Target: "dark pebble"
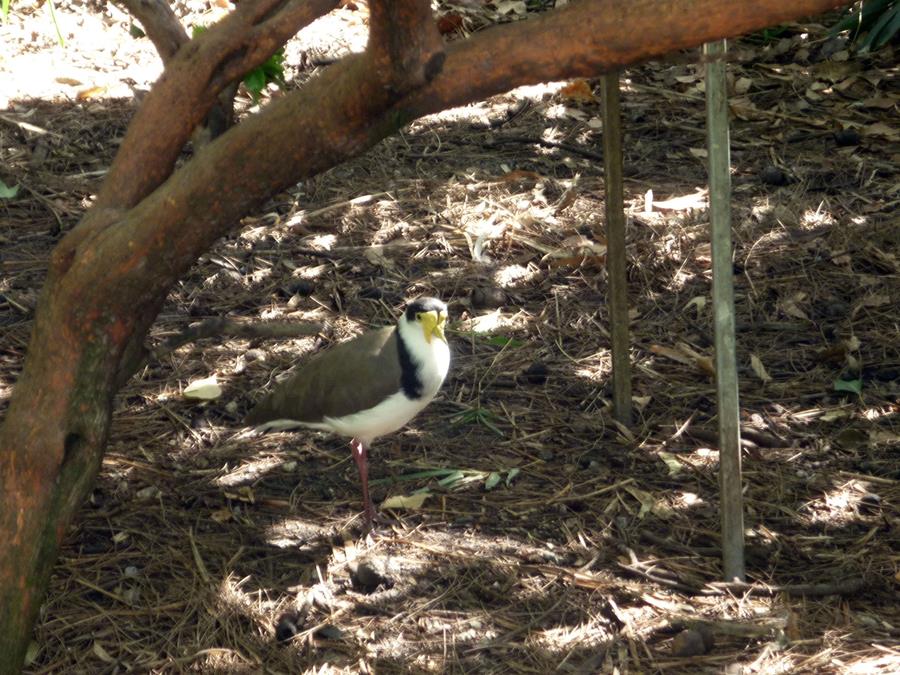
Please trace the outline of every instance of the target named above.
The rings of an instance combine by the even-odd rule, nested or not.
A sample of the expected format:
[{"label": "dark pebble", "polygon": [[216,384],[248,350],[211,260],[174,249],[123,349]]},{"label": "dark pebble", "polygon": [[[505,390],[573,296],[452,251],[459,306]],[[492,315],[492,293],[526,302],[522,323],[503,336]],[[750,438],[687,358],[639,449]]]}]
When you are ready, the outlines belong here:
[{"label": "dark pebble", "polygon": [[676,635],[671,644],[671,652],[674,656],[683,657],[698,656],[704,654],[708,651],[703,636],[698,630],[692,629],[687,629]]},{"label": "dark pebble", "polygon": [[528,383],[538,385],[546,383],[549,373],[549,369],[547,365],[540,361],[535,361],[523,372],[523,376]]},{"label": "dark pebble", "polygon": [[834,139],[838,146],[855,146],[860,144],[861,140],[861,136],[858,131],[852,128],[847,128],[835,132]]},{"label": "dark pebble", "polygon": [[327,624],[315,632],[316,638],[331,640],[341,640],[344,636],[344,632],[337,627],[330,624]]},{"label": "dark pebble", "polygon": [[293,612],[286,612],[279,617],[276,624],[275,634],[278,642],[285,642],[291,639],[300,632],[299,617],[297,613]]},{"label": "dark pebble", "polygon": [[881,506],[882,501],[879,495],[872,493],[866,493],[860,500],[858,508],[861,514],[870,514],[878,512]]},{"label": "dark pebble", "polygon": [[360,561],[351,572],[351,581],[355,589],[367,594],[372,593],[381,586],[387,586],[391,585],[389,580],[373,561]]},{"label": "dark pebble", "polygon": [[298,295],[302,297],[307,297],[313,294],[315,290],[315,285],[312,281],[305,279],[296,279],[288,283],[280,289],[282,296],[289,298]]},{"label": "dark pebble", "polygon": [[768,165],[760,172],[759,177],[762,183],[764,184],[776,186],[782,186],[786,185],[790,182],[788,176],[783,170],[776,166],[772,165]]}]

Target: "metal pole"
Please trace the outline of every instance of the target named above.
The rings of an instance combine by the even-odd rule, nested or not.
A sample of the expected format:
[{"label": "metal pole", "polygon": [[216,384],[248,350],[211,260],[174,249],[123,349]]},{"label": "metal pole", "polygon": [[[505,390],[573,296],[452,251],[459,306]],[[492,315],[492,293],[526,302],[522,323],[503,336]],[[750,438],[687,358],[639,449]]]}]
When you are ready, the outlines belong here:
[{"label": "metal pole", "polygon": [[745,580],[738,386],[736,360],[730,199],[731,195],[728,105],[725,71],[726,42],[722,40],[704,45],[703,53],[706,58],[706,95],[708,156],[712,253],[717,395],[720,460],[720,486],[723,570],[726,581]]},{"label": "metal pole", "polygon": [[625,227],[623,184],[622,136],[621,125],[619,75],[617,71],[603,75],[601,82],[604,170],[605,174],[605,203],[607,250],[608,290],[612,343],[612,372],[615,418],[628,427],[632,421],[629,323],[626,272]]}]

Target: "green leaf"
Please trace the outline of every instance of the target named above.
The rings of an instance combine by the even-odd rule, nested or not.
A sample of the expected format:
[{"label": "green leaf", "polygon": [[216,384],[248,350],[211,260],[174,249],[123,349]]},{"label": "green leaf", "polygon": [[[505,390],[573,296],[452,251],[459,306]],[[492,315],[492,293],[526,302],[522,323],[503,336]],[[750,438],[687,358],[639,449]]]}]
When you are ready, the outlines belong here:
[{"label": "green leaf", "polygon": [[245,77],[243,81],[247,89],[255,101],[266,84],[266,78],[265,74],[261,68],[256,68],[248,73]]},{"label": "green leaf", "polygon": [[877,49],[885,44],[893,38],[900,30],[900,4],[886,10],[878,19],[870,30],[866,38],[861,45],[860,52],[863,53]]},{"label": "green leaf", "polygon": [[[38,642],[32,640],[27,647],[24,664],[26,666],[30,666],[36,661],[38,656],[40,652],[40,646]],[[7,0],[6,4],[8,7],[8,0]]]},{"label": "green leaf", "polygon": [[465,477],[465,473],[461,470],[453,471],[453,472],[438,482],[438,484],[444,487],[447,487],[461,480]]},{"label": "green leaf", "polygon": [[834,383],[834,390],[853,393],[860,395],[862,390],[862,379],[846,380],[838,378]]},{"label": "green leaf", "polygon": [[8,18],[9,8],[9,0],[3,0],[0,3],[0,11],[2,14],[4,24]]},{"label": "green leaf", "polygon": [[489,473],[486,479],[484,484],[485,490],[490,491],[499,484],[501,480],[501,474],[495,471]]},{"label": "green leaf", "polygon": [[522,471],[518,468],[513,468],[508,471],[507,476],[505,483],[507,487],[511,485],[511,483],[518,474]]},{"label": "green leaf", "polygon": [[[843,31],[852,31],[851,40],[856,40],[860,35],[868,30],[876,23],[882,20],[885,16],[898,11],[897,5],[892,6],[895,0],[868,0],[856,8],[848,9],[843,19],[836,24],[830,31],[831,35],[835,35]],[[867,48],[865,43],[870,43],[871,33],[862,46],[861,51]]]},{"label": "green leaf", "polygon": [[17,194],[19,190],[19,185],[8,186],[2,181],[0,181],[0,199],[10,199],[14,198]]}]

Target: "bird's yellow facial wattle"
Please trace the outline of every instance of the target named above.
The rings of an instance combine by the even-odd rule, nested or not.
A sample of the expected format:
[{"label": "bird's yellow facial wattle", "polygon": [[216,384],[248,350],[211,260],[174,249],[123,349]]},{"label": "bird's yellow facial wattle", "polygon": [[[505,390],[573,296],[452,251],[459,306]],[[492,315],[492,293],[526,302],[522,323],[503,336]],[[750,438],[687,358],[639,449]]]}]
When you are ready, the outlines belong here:
[{"label": "bird's yellow facial wattle", "polygon": [[439,313],[435,310],[419,313],[417,317],[423,328],[424,335],[426,342],[430,343],[435,336],[446,343],[446,338],[444,332],[444,328],[447,318],[447,313],[443,311]]}]

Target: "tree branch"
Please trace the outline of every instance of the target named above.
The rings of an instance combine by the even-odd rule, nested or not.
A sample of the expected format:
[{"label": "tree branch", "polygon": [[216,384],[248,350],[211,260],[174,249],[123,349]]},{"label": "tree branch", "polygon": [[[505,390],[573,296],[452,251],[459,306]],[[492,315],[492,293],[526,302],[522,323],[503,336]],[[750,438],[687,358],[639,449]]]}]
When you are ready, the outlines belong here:
[{"label": "tree branch", "polygon": [[370,33],[368,47],[377,69],[382,72],[390,73],[387,86],[397,98],[429,82],[439,73],[445,58],[443,42],[435,21],[429,0],[370,0]]},{"label": "tree branch", "polygon": [[230,83],[262,63],[301,28],[327,13],[337,5],[337,0],[245,0],[228,16],[179,50],[145,99],[131,123],[92,210],[109,210],[104,218],[91,219],[89,229],[102,229],[154,190],[170,175],[176,159],[196,126],[201,123],[216,101],[217,94]]},{"label": "tree branch", "polygon": [[[369,53],[347,57],[307,83],[306,87],[274,102],[212,143],[145,201],[109,240],[107,254],[129,249],[152,265],[172,271],[164,281],[166,289],[213,240],[228,231],[242,214],[267,197],[357,155],[412,120],[429,113],[475,101],[520,85],[575,76],[588,76],[671,51],[693,47],[720,36],[751,31],[802,15],[815,14],[845,3],[834,0],[761,0],[751,4],[741,0],[672,0],[665,5],[672,15],[658,16],[659,0],[599,0],[575,3],[532,20],[498,26],[449,47],[443,70],[428,84],[391,105],[379,59]],[[142,225],[145,209],[157,214],[158,228],[152,231]],[[240,156],[241,171],[216,172]],[[560,49],[558,35],[567,35],[566,49]]]},{"label": "tree branch", "polygon": [[168,3],[163,0],[115,0],[117,4],[121,4],[133,17],[139,21],[147,36],[152,42],[164,64],[168,63],[182,45],[190,40],[183,26]]}]

